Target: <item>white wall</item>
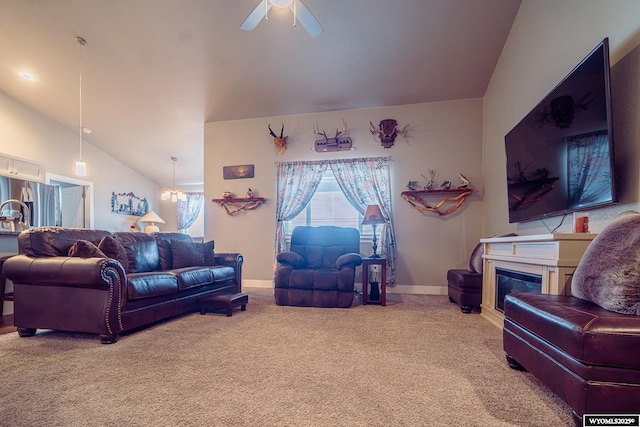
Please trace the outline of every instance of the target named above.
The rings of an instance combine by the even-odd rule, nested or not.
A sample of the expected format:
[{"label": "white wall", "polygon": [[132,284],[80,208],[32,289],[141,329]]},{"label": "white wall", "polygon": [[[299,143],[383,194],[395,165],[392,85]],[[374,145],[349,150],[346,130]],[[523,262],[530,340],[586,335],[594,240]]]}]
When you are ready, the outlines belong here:
[{"label": "white wall", "polygon": [[[483,234],[488,235],[517,231],[522,234],[546,233],[560,223],[561,217],[518,224],[508,224],[504,146],[504,135],[552,89],[605,37],[609,38],[612,67],[611,71],[614,137],[620,203],[613,207],[590,211],[590,229],[597,232],[621,211],[638,208],[638,175],[640,156],[637,146],[640,139],[640,109],[638,105],[640,96],[640,47],[640,0],[523,0],[517,16],[484,98],[483,139],[483,170],[485,187],[484,210],[485,225]],[[568,219],[558,232],[570,232],[572,219]]]},{"label": "white wall", "polygon": [[[362,157],[391,156],[393,160],[391,165],[394,219],[398,252],[397,267],[398,289],[427,293],[446,293],[446,270],[465,267],[469,256],[481,235],[481,202],[482,198],[481,153],[482,100],[474,99],[446,102],[302,115],[207,123],[205,129],[204,167],[205,171],[205,238],[215,240],[217,252],[241,252],[245,258],[244,279],[271,283],[275,226],[276,189],[275,162]],[[456,213],[443,217],[428,213],[424,214],[411,207],[400,195],[409,180],[425,181],[420,174],[428,175],[429,169],[437,169],[440,181],[447,179],[457,185],[459,172],[465,173],[477,190]],[[342,123],[343,118],[347,121],[355,150],[335,153],[317,153],[313,151],[314,139],[312,128],[316,123],[331,136]],[[243,198],[249,186],[268,199],[266,204],[254,210],[230,216],[210,199],[222,197],[224,190]],[[372,136],[369,130],[369,121],[376,123],[385,118],[396,119],[400,127],[411,124],[409,144],[398,138],[392,148],[384,149]],[[255,178],[223,180],[222,166],[255,164]],[[277,152],[267,129],[269,122],[278,134],[282,122],[289,137],[288,149],[282,156]]]},{"label": "white wall", "polygon": [[[0,92],[0,152],[17,157],[34,161],[44,164],[48,173],[74,178],[75,162],[79,154],[78,136],[66,130],[56,123],[20,104]],[[132,192],[140,198],[147,197],[151,209],[156,209],[159,201],[159,189],[157,185],[90,144],[83,143],[83,156],[87,164],[87,176],[82,179],[94,182],[94,228],[115,231],[127,231],[138,217],[111,213],[111,192],[124,193]]]}]

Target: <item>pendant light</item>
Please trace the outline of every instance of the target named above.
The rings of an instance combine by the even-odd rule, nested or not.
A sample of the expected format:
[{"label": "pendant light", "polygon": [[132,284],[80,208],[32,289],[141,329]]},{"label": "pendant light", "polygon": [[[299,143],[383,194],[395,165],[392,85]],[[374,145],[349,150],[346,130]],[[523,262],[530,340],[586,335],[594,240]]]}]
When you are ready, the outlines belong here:
[{"label": "pendant light", "polygon": [[[179,200],[182,201],[188,200],[186,194],[179,190],[173,190],[169,189],[162,192],[161,198],[163,201],[170,200],[175,203]],[[170,157],[173,162],[173,188],[176,188],[176,167],[177,157]]]},{"label": "pendant light", "polygon": [[83,141],[83,132],[88,134],[92,131],[83,127],[82,120],[82,49],[87,43],[85,39],[77,35],[76,39],[80,47],[80,56],[79,89],[79,160],[75,164],[75,174],[78,176],[86,176],[86,163],[83,159],[82,149]]}]

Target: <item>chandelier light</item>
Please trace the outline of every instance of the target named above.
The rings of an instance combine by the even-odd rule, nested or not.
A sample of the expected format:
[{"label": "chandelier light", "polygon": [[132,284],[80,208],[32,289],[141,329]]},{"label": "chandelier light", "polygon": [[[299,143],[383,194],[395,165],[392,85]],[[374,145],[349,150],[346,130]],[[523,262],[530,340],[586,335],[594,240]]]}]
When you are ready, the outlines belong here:
[{"label": "chandelier light", "polygon": [[79,86],[79,160],[75,164],[75,174],[78,176],[86,176],[87,170],[86,163],[83,159],[82,149],[83,141],[83,132],[88,134],[92,132],[88,128],[84,128],[82,122],[82,49],[87,43],[85,39],[77,35],[76,39],[80,47]]},{"label": "chandelier light", "polygon": [[[170,200],[175,203],[179,200],[182,201],[188,200],[186,194],[179,190],[173,190],[169,189],[162,192],[161,198],[163,201]],[[176,186],[176,167],[177,157],[170,157],[173,162],[173,188],[177,187]]]}]

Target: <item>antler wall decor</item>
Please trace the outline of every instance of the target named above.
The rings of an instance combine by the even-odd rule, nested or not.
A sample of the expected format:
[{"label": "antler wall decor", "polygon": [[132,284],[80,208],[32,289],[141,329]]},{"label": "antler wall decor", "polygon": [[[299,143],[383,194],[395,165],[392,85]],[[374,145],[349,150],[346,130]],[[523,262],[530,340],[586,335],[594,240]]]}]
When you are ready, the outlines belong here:
[{"label": "antler wall decor", "polygon": [[276,135],[271,128],[269,123],[268,127],[270,135],[274,138],[274,143],[277,149],[281,155],[286,151],[287,147],[287,140],[288,136],[283,136],[284,128],[284,124],[282,124],[281,133],[280,131],[280,136]]},{"label": "antler wall decor", "polygon": [[395,140],[398,134],[406,140],[409,130],[409,123],[401,129],[398,129],[397,121],[393,119],[385,119],[380,121],[379,127],[377,129],[370,120],[370,130],[374,138],[377,134],[383,148],[389,148],[394,145]]},{"label": "antler wall decor", "polygon": [[348,128],[347,123],[343,118],[343,129],[336,129],[336,133],[334,137],[328,137],[325,131],[320,132],[317,123],[313,128],[313,133],[315,136],[315,151],[320,152],[339,151],[352,150],[352,141],[348,134]]}]

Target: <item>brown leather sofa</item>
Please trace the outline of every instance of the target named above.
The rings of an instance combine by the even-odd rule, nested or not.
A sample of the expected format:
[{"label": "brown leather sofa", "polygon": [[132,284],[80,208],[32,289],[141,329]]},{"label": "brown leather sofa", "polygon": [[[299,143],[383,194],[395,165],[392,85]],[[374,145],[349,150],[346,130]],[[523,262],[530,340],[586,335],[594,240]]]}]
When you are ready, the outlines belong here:
[{"label": "brown leather sofa", "polygon": [[524,369],[530,372],[572,408],[576,425],[582,425],[581,419],[584,414],[637,414],[640,407],[640,316],[609,311],[591,302],[571,296],[543,295],[528,293],[512,293],[505,297],[504,312],[503,346],[509,365],[515,369]]},{"label": "brown leather sofa", "polygon": [[115,343],[121,333],[184,313],[198,310],[198,298],[217,293],[238,293],[241,289],[242,255],[235,253],[215,253],[213,242],[194,243],[188,235],[177,233],[133,233],[51,227],[27,229],[18,236],[19,254],[7,260],[4,265],[4,274],[14,282],[14,322],[21,336],[33,336],[38,328],[99,334],[102,343]]}]

